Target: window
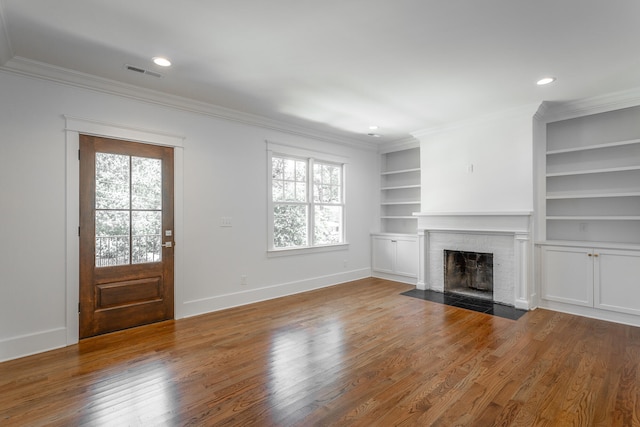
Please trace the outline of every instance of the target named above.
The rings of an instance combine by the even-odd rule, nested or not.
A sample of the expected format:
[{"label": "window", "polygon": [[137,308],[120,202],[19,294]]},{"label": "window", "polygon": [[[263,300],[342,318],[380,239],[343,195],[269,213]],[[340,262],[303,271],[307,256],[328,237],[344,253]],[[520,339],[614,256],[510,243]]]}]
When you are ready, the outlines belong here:
[{"label": "window", "polygon": [[302,156],[300,150],[286,150],[296,154],[284,154],[269,150],[270,224],[270,250],[296,249],[344,244],[344,216],[345,211],[344,196],[344,162],[323,159],[319,157]]}]

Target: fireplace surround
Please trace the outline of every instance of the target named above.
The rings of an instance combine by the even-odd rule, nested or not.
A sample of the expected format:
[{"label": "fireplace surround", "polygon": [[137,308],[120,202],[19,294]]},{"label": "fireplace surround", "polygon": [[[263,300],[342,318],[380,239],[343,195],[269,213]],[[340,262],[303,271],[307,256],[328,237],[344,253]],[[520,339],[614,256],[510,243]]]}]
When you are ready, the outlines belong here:
[{"label": "fireplace surround", "polygon": [[419,274],[417,288],[444,292],[445,262],[444,250],[485,253],[493,253],[493,301],[527,310],[534,307],[535,294],[531,291],[531,212],[439,213],[421,212],[413,215],[418,216],[419,256]]}]

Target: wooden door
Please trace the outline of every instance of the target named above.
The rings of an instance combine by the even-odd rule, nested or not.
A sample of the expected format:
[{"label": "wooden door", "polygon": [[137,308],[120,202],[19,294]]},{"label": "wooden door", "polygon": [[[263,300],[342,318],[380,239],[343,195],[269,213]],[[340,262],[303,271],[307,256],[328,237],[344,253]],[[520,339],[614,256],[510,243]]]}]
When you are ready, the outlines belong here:
[{"label": "wooden door", "polygon": [[80,338],[82,338],[173,318],[174,314],[173,279],[174,274],[173,177],[173,148],[110,139],[80,134]]}]

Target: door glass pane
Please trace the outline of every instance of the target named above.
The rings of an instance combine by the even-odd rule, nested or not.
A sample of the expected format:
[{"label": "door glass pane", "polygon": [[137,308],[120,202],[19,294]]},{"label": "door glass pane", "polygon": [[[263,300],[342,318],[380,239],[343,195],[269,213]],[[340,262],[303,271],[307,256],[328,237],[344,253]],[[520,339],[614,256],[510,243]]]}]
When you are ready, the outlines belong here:
[{"label": "door glass pane", "polygon": [[314,243],[319,245],[328,244],[334,244],[341,243],[343,234],[342,229],[342,206],[323,206],[315,206],[314,229]]},{"label": "door glass pane", "polygon": [[162,213],[159,211],[132,211],[132,264],[155,262],[161,261],[161,229]]},{"label": "door glass pane", "polygon": [[131,162],[132,202],[132,209],[145,209],[158,210],[162,209],[162,171],[161,169],[162,163],[160,159],[132,157]]},{"label": "door glass pane", "polygon": [[96,267],[102,267],[144,263],[161,261],[162,193],[162,161],[158,159],[103,153],[96,153]]},{"label": "door glass pane", "polygon": [[96,153],[96,159],[95,163],[96,171],[96,209],[128,209],[130,206],[130,179],[129,181],[130,167],[129,156],[105,153]]},{"label": "door glass pane", "polygon": [[96,239],[96,267],[102,267],[129,264],[130,260],[129,234],[130,232],[130,211],[113,211],[97,210],[95,219],[96,227],[95,233]]}]

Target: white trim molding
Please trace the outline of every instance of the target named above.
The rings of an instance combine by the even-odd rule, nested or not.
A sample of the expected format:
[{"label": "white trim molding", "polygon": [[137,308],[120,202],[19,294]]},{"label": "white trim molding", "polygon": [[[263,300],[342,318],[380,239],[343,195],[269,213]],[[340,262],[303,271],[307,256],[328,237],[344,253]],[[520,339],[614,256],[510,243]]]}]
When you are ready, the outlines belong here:
[{"label": "white trim molding", "polygon": [[335,143],[364,150],[377,151],[379,145],[324,130],[314,129],[307,127],[223,107],[210,103],[157,91],[88,74],[17,56],[13,56],[4,63],[0,62],[0,70],[29,77],[47,80],[66,85],[119,96],[168,107],[243,124],[305,137],[326,142]]},{"label": "white trim molding", "polygon": [[189,317],[221,310],[244,305],[309,291],[365,278],[371,277],[371,269],[366,268],[317,277],[253,289],[245,291],[237,292],[184,302],[184,317]]},{"label": "white trim molding", "polygon": [[66,338],[66,328],[57,328],[51,330],[41,331],[36,333],[18,336],[3,340],[0,340],[0,362],[18,358],[65,346]]}]

